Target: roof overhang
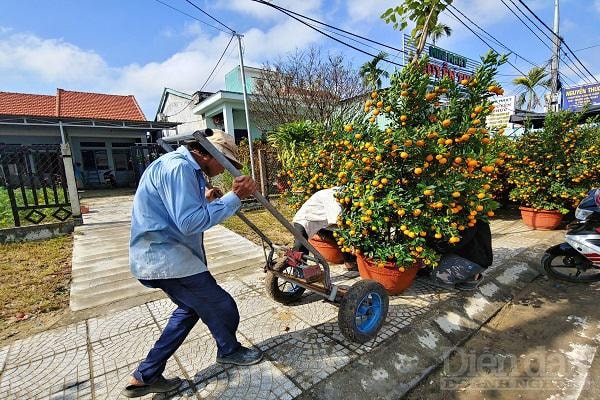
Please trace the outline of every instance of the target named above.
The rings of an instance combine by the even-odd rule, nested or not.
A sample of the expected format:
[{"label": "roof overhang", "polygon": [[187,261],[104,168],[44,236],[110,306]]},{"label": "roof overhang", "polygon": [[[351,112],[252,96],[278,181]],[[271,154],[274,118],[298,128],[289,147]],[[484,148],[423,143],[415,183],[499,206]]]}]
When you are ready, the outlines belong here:
[{"label": "roof overhang", "polygon": [[243,109],[243,95],[242,93],[226,91],[218,91],[200,103],[193,109],[193,113],[197,115],[206,114],[218,107],[228,103],[232,105],[239,106]]},{"label": "roof overhang", "polygon": [[22,116],[0,115],[0,125],[21,126],[45,126],[50,127],[55,126],[89,128],[96,129],[119,129],[149,131],[158,131],[168,129],[173,129],[181,123],[175,122],[132,121],[102,120],[67,118],[59,118],[32,116]]},{"label": "roof overhang", "polygon": [[[523,110],[515,110],[515,114],[510,116],[509,122],[514,123],[520,125],[531,124],[533,128],[542,128],[544,124],[546,113],[542,113],[534,112]],[[580,110],[583,114],[583,119],[588,118],[593,116],[600,115],[600,106],[596,105],[597,106],[591,106],[585,110]]]}]

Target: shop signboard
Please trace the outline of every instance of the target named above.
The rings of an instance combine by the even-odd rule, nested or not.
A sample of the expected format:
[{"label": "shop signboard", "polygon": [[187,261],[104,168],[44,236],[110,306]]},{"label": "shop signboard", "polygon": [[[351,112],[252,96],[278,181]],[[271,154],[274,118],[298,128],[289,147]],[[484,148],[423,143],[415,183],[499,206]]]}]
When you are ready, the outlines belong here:
[{"label": "shop signboard", "polygon": [[584,85],[574,87],[564,88],[562,90],[562,109],[578,110],[586,106],[600,105],[600,83],[596,83],[592,84]]},{"label": "shop signboard", "polygon": [[492,129],[496,129],[505,128],[509,127],[509,122],[510,116],[514,114],[515,106],[515,96],[504,96],[500,97],[494,97],[494,108],[490,115],[486,116],[486,124],[488,128]]},{"label": "shop signboard", "polygon": [[[464,79],[470,79],[476,68],[481,64],[476,61],[455,53],[427,43],[424,48],[423,53],[429,55],[429,62],[426,68],[427,72],[435,81],[447,76],[457,83]],[[412,42],[410,36],[405,34],[403,42],[404,56],[404,61],[405,65],[412,57],[412,54],[416,53],[416,48]]]}]

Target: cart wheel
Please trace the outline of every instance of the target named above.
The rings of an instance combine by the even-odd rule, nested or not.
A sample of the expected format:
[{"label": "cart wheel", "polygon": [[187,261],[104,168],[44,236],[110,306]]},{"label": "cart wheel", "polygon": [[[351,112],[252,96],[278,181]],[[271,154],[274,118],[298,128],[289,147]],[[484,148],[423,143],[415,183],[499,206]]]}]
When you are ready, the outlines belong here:
[{"label": "cart wheel", "polygon": [[364,343],[374,338],[384,323],[388,311],[389,299],[388,294],[382,285],[372,280],[361,280],[350,287],[346,295],[341,299],[338,315],[338,325],[343,335],[349,340],[360,343]]},{"label": "cart wheel", "polygon": [[[266,275],[265,280],[265,288],[268,295],[275,301],[285,304],[291,303],[301,298],[302,294],[305,292],[305,288],[279,278],[269,270]],[[283,261],[282,261],[273,266],[273,270],[286,273],[298,277],[299,273],[298,269],[288,265]]]}]

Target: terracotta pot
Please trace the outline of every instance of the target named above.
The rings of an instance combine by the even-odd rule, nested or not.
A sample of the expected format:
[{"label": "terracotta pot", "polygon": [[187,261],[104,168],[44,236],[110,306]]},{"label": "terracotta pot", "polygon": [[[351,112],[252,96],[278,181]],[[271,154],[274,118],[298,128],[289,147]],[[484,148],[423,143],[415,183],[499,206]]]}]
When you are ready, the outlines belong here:
[{"label": "terracotta pot", "polygon": [[340,264],[344,262],[343,254],[339,248],[336,244],[329,241],[326,241],[317,235],[314,235],[310,240],[309,238],[309,243],[329,262],[333,264]]},{"label": "terracotta pot", "polygon": [[90,212],[89,206],[85,205],[80,205],[80,213],[82,214],[86,214]]},{"label": "terracotta pot", "polygon": [[381,283],[389,294],[394,295],[399,294],[410,287],[419,269],[418,267],[407,268],[404,272],[400,272],[397,265],[394,263],[388,263],[383,267],[378,267],[374,261],[359,254],[357,260],[359,272],[362,279],[370,279],[375,281]]},{"label": "terracotta pot", "polygon": [[563,216],[560,212],[553,210],[538,210],[527,207],[519,207],[523,222],[530,227],[537,230],[551,230],[555,229],[560,225]]}]

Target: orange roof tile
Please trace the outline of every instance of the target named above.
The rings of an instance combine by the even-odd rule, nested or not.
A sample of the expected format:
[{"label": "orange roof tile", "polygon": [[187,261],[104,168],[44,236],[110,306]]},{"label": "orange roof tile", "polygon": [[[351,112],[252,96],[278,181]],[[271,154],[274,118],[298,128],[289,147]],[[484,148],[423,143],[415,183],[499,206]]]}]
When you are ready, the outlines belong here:
[{"label": "orange roof tile", "polygon": [[147,120],[133,95],[114,95],[63,90],[58,88],[56,96],[0,92],[0,115],[38,116],[49,117],[82,118],[110,120],[143,121]]}]

